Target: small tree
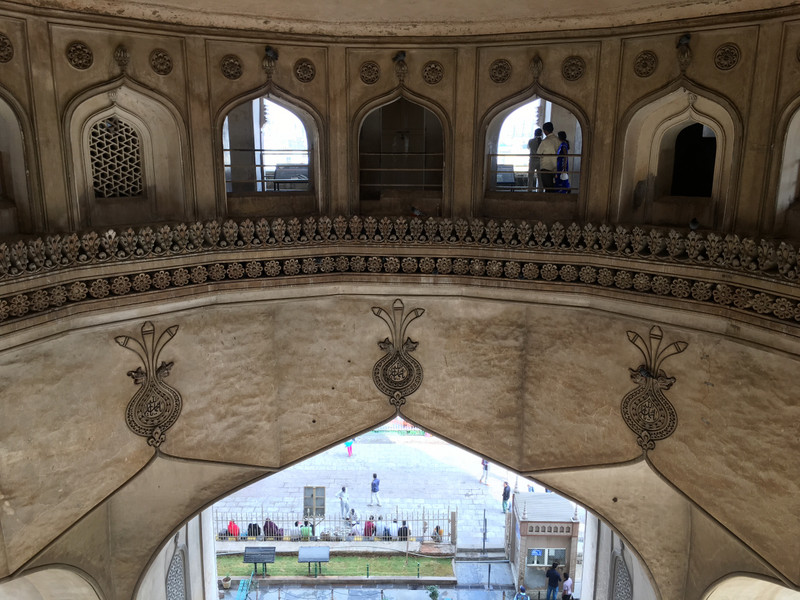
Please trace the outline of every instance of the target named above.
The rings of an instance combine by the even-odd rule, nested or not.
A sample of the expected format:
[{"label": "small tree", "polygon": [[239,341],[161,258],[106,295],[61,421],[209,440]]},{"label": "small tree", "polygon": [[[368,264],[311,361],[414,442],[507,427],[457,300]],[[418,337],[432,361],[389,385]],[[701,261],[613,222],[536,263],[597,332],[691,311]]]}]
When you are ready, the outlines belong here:
[{"label": "small tree", "polygon": [[431,600],[438,600],[439,596],[439,593],[438,586],[432,585],[426,588],[428,592],[429,596]]}]

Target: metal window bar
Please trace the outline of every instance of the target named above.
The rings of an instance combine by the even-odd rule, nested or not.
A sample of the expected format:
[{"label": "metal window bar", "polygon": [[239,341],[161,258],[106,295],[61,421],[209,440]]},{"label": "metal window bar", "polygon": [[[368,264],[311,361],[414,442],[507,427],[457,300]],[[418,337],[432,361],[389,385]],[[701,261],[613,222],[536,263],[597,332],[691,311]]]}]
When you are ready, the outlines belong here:
[{"label": "metal window bar", "polygon": [[[399,536],[399,530],[405,520],[409,531],[408,541],[444,543],[453,543],[452,524],[456,522],[456,512],[449,510],[431,510],[405,511],[398,508],[375,511],[361,512],[359,522],[354,524],[336,514],[330,514],[322,518],[307,518],[298,513],[276,513],[263,509],[255,511],[214,511],[214,523],[217,541],[276,541],[377,542],[406,541]],[[376,529],[371,535],[366,535],[365,527],[368,516],[373,516]],[[231,521],[238,527],[238,535],[228,527]],[[304,530],[306,519],[312,532]],[[438,525],[440,532],[435,531]]]},{"label": "metal window bar", "polygon": [[[230,192],[235,187],[252,187],[253,192],[276,191],[307,191],[311,188],[310,150],[283,149],[223,148],[223,162],[226,186]],[[305,167],[308,174],[306,178],[295,177],[282,179],[276,177],[276,170],[280,167]],[[244,153],[248,159],[241,164],[234,164],[232,160],[232,153]],[[257,177],[234,177],[234,171],[253,171],[257,172]],[[298,156],[305,159],[303,163],[283,162],[288,157]],[[248,162],[252,156],[253,162]]]},{"label": "metal window bar", "polygon": [[[487,173],[487,188],[495,191],[528,192],[528,169],[527,160],[524,166],[514,164],[514,162],[522,162],[510,160],[510,164],[505,162],[498,164],[501,159],[512,159],[516,157],[528,159],[530,154],[488,154]],[[570,187],[567,193],[577,193],[580,189],[577,183],[581,168],[575,169],[571,168],[566,171],[570,181]],[[582,160],[582,153],[572,153],[565,156],[569,159],[569,165],[573,166],[573,160]],[[533,193],[544,193],[541,184],[538,188],[534,186]],[[559,188],[547,193],[560,193]]]}]

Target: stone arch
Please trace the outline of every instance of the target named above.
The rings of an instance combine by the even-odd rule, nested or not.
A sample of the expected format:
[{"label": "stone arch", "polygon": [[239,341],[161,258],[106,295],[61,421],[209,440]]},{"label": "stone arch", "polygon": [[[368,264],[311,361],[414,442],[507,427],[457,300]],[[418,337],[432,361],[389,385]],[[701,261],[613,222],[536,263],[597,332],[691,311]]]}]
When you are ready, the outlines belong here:
[{"label": "stone arch", "polygon": [[86,574],[72,567],[57,565],[50,567],[29,571],[17,578],[0,583],[0,600],[57,600],[65,598],[72,600],[102,600],[102,596],[98,592],[94,584]]},{"label": "stone arch", "polygon": [[[265,85],[235,97],[222,106],[215,117],[214,126],[214,151],[216,170],[218,213],[222,215],[241,216],[290,216],[323,212],[327,211],[329,204],[329,179],[322,175],[327,172],[329,162],[327,154],[320,151],[327,145],[327,138],[325,122],[321,114],[313,104],[288,92],[270,81]],[[309,174],[313,186],[308,192],[295,194],[291,202],[280,202],[264,205],[263,199],[269,192],[250,195],[237,198],[226,191],[223,150],[223,126],[226,118],[235,108],[262,96],[290,111],[300,120],[305,128],[308,142],[309,164]]]},{"label": "stone arch", "polygon": [[[388,93],[377,97],[365,103],[355,111],[351,123],[350,165],[351,181],[360,182],[360,139],[362,128],[366,119],[372,112],[390,104],[401,98],[430,112],[438,119],[442,129],[442,146],[443,162],[441,198],[422,203],[418,207],[428,216],[448,216],[452,210],[452,160],[447,159],[452,155],[453,139],[452,125],[448,114],[438,102],[413,92],[404,86],[399,86]],[[352,185],[351,189],[350,208],[351,213],[359,214],[363,209],[360,203],[360,185]],[[402,214],[408,214],[408,210]]]},{"label": "stone arch", "polygon": [[775,192],[775,199],[774,212],[771,216],[774,221],[772,227],[775,232],[786,232],[797,231],[800,226],[800,96],[788,106],[780,120],[779,131],[784,131],[782,142],[780,146],[780,160],[772,161],[779,165],[777,173],[777,188]]},{"label": "stone arch", "polygon": [[[618,143],[619,171],[619,188],[615,218],[622,221],[660,225],[686,226],[695,217],[702,228],[722,228],[733,219],[736,178],[735,166],[738,156],[737,141],[741,136],[740,121],[728,103],[704,90],[698,90],[685,83],[669,91],[649,97],[631,108],[623,121],[625,133]],[[711,197],[673,197],[669,190],[672,174],[675,139],[684,128],[697,122],[711,130],[716,138],[716,150]]]},{"label": "stone arch", "polygon": [[747,573],[729,575],[711,585],[702,596],[702,600],[800,600],[800,591],[793,590],[772,579],[768,579],[757,574]]},{"label": "stone arch", "polygon": [[[500,129],[507,116],[521,106],[538,98],[550,103],[575,119],[577,127],[575,132],[568,131],[572,145],[571,151],[587,157],[591,141],[591,134],[588,117],[581,107],[568,98],[555,93],[536,82],[525,89],[496,103],[482,116],[477,131],[476,155],[474,160],[473,213],[489,217],[498,217],[552,220],[580,220],[585,210],[585,194],[582,190],[589,185],[588,169],[583,170],[576,181],[581,193],[552,200],[537,197],[536,206],[530,202],[530,197],[520,196],[521,205],[516,207],[506,204],[514,198],[499,202],[487,195],[489,187],[487,175],[490,169],[490,156],[496,152]],[[573,159],[571,169],[580,171],[581,158]]]},{"label": "stone arch", "polygon": [[0,233],[5,234],[38,230],[43,229],[43,212],[40,199],[34,192],[34,179],[28,174],[37,172],[31,160],[32,152],[25,140],[32,140],[31,129],[23,109],[12,95],[0,86]]},{"label": "stone arch", "polygon": [[[72,165],[72,211],[75,222],[85,226],[130,225],[159,221],[193,218],[195,213],[190,197],[191,183],[184,169],[186,142],[183,120],[176,108],[168,101],[126,78],[122,78],[84,92],[69,103],[64,115],[64,125],[67,136],[68,162]],[[92,171],[88,144],[90,127],[99,120],[114,115],[132,124],[141,136],[141,153],[145,192],[139,197],[111,198],[100,199],[95,197],[92,181]]]}]

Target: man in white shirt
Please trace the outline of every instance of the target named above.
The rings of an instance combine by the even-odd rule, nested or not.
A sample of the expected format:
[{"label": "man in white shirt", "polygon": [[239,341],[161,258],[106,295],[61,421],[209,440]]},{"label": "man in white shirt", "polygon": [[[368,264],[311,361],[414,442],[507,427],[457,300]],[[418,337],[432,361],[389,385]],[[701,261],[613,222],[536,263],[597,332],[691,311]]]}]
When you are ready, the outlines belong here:
[{"label": "man in white shirt", "polygon": [[573,586],[573,582],[569,575],[569,572],[564,572],[564,579],[562,587],[562,600],[571,600],[572,596]]},{"label": "man in white shirt", "polygon": [[539,171],[541,183],[545,192],[556,192],[555,179],[557,168],[557,158],[559,143],[558,137],[554,133],[554,126],[552,122],[545,122],[542,127],[545,137],[538,146],[537,153],[539,156]]}]

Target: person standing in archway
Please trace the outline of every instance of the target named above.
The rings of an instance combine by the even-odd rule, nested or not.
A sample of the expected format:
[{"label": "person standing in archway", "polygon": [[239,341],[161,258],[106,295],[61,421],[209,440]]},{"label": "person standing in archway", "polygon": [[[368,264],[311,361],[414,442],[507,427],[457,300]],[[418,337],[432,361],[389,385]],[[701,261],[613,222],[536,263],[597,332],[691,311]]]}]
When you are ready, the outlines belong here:
[{"label": "person standing in archway", "polygon": [[555,192],[555,178],[557,167],[557,157],[559,145],[559,141],[557,137],[554,133],[554,126],[552,122],[545,122],[542,127],[545,137],[539,145],[537,152],[540,158],[539,169],[540,180],[545,192]]},{"label": "person standing in archway", "polygon": [[541,187],[539,181],[537,181],[540,158],[537,153],[543,138],[543,132],[541,128],[535,128],[534,137],[529,140],[528,145],[530,154],[529,158],[528,181],[527,191],[530,192],[534,190],[534,185],[538,191]]},{"label": "person standing in archway", "polygon": [[557,153],[557,173],[555,181],[555,185],[560,193],[569,193],[570,188],[569,173],[569,156],[570,145],[568,141],[566,132],[560,130],[557,135],[559,142]]}]

